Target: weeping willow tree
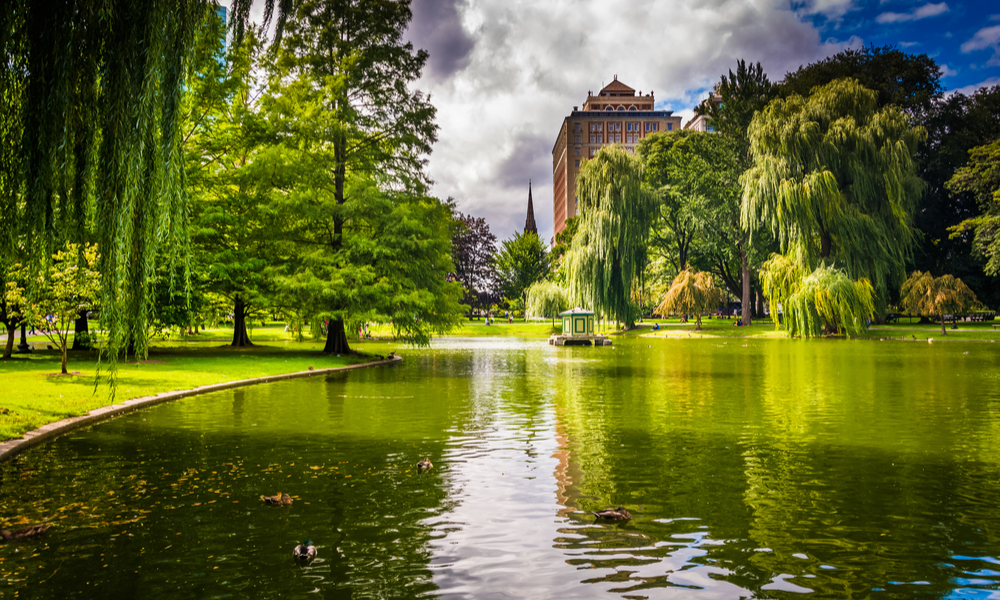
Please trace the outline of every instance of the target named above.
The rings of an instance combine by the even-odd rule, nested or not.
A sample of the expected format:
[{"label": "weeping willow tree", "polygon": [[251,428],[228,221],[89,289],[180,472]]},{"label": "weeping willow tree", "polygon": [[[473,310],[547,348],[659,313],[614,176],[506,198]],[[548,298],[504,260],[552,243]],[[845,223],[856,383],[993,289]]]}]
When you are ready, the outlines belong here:
[{"label": "weeping willow tree", "polygon": [[566,290],[558,284],[552,281],[543,280],[534,283],[526,289],[526,295],[525,312],[526,316],[550,318],[554,326],[554,318],[569,308],[569,300]]},{"label": "weeping willow tree", "polygon": [[877,313],[884,314],[890,289],[895,290],[905,277],[905,261],[916,244],[917,234],[911,219],[924,185],[917,175],[914,158],[918,143],[927,136],[923,128],[911,126],[905,114],[894,105],[878,109],[877,95],[852,79],[842,79],[814,89],[808,99],[795,95],[771,103],[751,121],[749,132],[753,165],[743,176],[742,224],[751,231],[769,228],[780,242],[783,253],[801,257],[803,270],[810,272],[824,265],[838,265],[851,280],[868,279],[874,287]]},{"label": "weeping willow tree", "polygon": [[718,306],[723,301],[723,291],[717,287],[711,274],[706,272],[693,272],[689,270],[683,270],[673,281],[660,304],[654,310],[654,314],[667,315],[696,315],[696,329],[700,331],[702,314]]},{"label": "weeping willow tree", "polygon": [[[761,269],[760,278],[764,293],[770,303],[772,314],[776,315],[780,306],[783,316],[783,321],[790,336],[816,336],[826,332],[856,336],[865,330],[874,312],[874,290],[868,279],[853,280],[840,270],[823,265],[808,274],[803,268],[802,261],[776,254]],[[776,328],[780,321],[775,318]]]},{"label": "weeping willow tree", "polygon": [[655,216],[654,194],[643,184],[644,169],[640,160],[619,146],[608,146],[601,149],[595,157],[585,162],[578,175],[576,186],[581,214],[579,228],[564,259],[568,276],[570,294],[574,301],[590,308],[603,317],[611,318],[631,328],[635,317],[631,296],[633,283],[640,277],[646,262],[646,246],[651,224]]},{"label": "weeping willow tree", "polygon": [[945,322],[945,315],[965,312],[978,304],[976,296],[961,280],[948,274],[935,278],[928,272],[914,271],[901,287],[900,298],[900,306],[908,315],[937,316],[941,321],[942,335],[946,335]]},{"label": "weeping willow tree", "polygon": [[[210,18],[217,18],[217,4],[209,0],[8,0],[0,14],[0,133],[0,259],[8,263],[18,247],[36,272],[43,270],[57,244],[97,241],[100,251],[102,324],[108,332],[105,356],[111,359],[111,378],[118,353],[125,349],[145,356],[154,262],[161,255],[174,262],[186,259],[188,215],[180,137],[180,106],[196,31]],[[277,14],[279,35],[291,0],[268,0],[266,15]],[[238,34],[249,16],[250,0],[236,0],[233,4]]]}]

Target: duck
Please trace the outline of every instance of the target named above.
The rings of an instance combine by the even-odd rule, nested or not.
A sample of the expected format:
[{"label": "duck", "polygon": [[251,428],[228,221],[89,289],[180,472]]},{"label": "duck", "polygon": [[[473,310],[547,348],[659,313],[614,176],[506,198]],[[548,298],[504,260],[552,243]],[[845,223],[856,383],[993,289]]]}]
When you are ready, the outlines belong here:
[{"label": "duck", "polygon": [[297,560],[307,561],[313,559],[317,554],[317,550],[310,540],[306,539],[305,541],[296,546],[293,550],[293,557]]},{"label": "duck", "polygon": [[591,511],[598,519],[613,521],[622,521],[631,519],[632,516],[629,511],[620,505],[615,509],[607,509],[597,512]]},{"label": "duck", "polygon": [[427,470],[433,467],[432,463],[429,459],[429,457],[426,457],[417,464],[418,470]]},{"label": "duck", "polygon": [[44,533],[50,528],[50,524],[38,524],[12,531],[5,529],[0,529],[0,537],[3,541],[29,538],[38,536]]},{"label": "duck", "polygon": [[287,506],[292,504],[293,502],[292,498],[287,494],[279,492],[276,496],[261,496],[261,498],[266,504],[278,506]]}]

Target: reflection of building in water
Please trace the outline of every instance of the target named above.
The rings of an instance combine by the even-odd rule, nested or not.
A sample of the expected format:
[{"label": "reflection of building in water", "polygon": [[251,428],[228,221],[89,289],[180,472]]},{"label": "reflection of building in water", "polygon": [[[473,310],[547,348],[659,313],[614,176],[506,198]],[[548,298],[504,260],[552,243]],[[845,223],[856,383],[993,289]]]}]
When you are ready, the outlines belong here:
[{"label": "reflection of building in water", "polygon": [[558,504],[563,507],[558,512],[559,516],[566,517],[578,510],[578,506],[576,500],[579,496],[579,492],[574,483],[582,479],[582,473],[578,465],[571,461],[570,440],[565,428],[564,421],[561,417],[561,410],[557,407],[555,411],[555,430],[558,446],[552,457],[559,461],[553,474],[557,483],[556,496]]}]

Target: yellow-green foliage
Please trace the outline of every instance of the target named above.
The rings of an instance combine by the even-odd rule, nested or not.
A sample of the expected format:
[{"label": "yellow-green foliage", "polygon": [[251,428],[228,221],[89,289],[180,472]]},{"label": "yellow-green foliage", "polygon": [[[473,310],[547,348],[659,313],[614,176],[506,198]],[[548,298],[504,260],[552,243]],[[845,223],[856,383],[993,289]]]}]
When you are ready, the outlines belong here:
[{"label": "yellow-green foliage", "polygon": [[723,298],[723,293],[715,284],[713,276],[706,272],[693,272],[685,269],[673,281],[662,301],[654,310],[654,314],[665,315],[696,315],[699,329],[701,314],[718,306]]},{"label": "yellow-green foliage", "polygon": [[853,282],[842,270],[823,265],[806,275],[799,262],[782,255],[774,255],[762,268],[760,277],[764,293],[770,304],[772,314],[777,314],[779,305],[782,310],[782,320],[791,336],[815,336],[827,332],[845,333],[849,336],[858,336],[863,332],[874,313],[874,289],[866,277]]},{"label": "yellow-green foliage", "polygon": [[908,116],[895,106],[878,108],[876,94],[852,79],[843,79],[815,88],[807,99],[796,95],[772,102],[753,119],[749,132],[754,165],[740,178],[743,185],[742,224],[750,230],[768,228],[780,241],[783,253],[794,252],[803,259],[803,267],[810,271],[824,263],[840,265],[851,279],[868,278],[874,285],[880,310],[884,308],[890,291],[905,278],[905,260],[918,239],[911,218],[924,185],[916,173],[915,152],[926,133],[921,127],[913,127]]},{"label": "yellow-green foliage", "polygon": [[566,290],[554,282],[543,280],[533,284],[527,289],[526,316],[543,317],[552,319],[570,307]]},{"label": "yellow-green foliage", "polygon": [[900,306],[905,313],[913,315],[930,316],[942,316],[946,314],[956,314],[967,310],[977,305],[978,301],[975,295],[961,280],[948,274],[935,278],[928,272],[914,271],[901,288],[901,295]]},{"label": "yellow-green foliage", "polygon": [[646,244],[654,215],[653,193],[644,185],[644,169],[640,160],[620,146],[606,146],[593,158],[585,162],[577,178],[577,191],[581,215],[579,229],[573,240],[572,247],[564,258],[572,300],[590,308],[601,315],[631,326],[634,317],[630,295],[633,281],[641,276],[646,263]]},{"label": "yellow-green foliage", "polygon": [[[8,303],[22,307],[22,313],[27,323],[39,328],[48,339],[59,347],[62,353],[62,372],[66,373],[68,339],[74,328],[74,321],[81,313],[91,309],[99,293],[100,275],[94,268],[99,260],[96,245],[89,244],[81,248],[78,244],[68,243],[53,256],[52,265],[45,271],[33,274],[29,265],[19,267],[19,278],[27,283],[25,290],[9,284],[6,293]],[[51,323],[47,321],[50,317],[55,320]]]}]

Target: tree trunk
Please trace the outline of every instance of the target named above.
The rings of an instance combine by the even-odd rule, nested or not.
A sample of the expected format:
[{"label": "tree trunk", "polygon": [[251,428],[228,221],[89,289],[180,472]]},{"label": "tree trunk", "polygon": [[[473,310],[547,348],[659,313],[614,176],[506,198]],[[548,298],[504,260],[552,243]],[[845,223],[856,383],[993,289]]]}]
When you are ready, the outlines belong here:
[{"label": "tree trunk", "polygon": [[91,350],[92,344],[89,334],[89,326],[88,319],[84,310],[75,321],[74,328],[74,338],[72,350]]},{"label": "tree trunk", "polygon": [[352,352],[349,346],[344,325],[342,318],[337,320],[331,320],[328,330],[326,343],[323,352],[333,354],[348,354]]},{"label": "tree trunk", "polygon": [[235,299],[234,312],[234,333],[231,345],[235,347],[248,347],[253,345],[248,336],[246,328],[246,317],[247,309],[242,295],[237,295]]},{"label": "tree trunk", "polygon": [[12,319],[6,323],[8,336],[2,359],[9,359],[12,355],[16,331],[16,326]]},{"label": "tree trunk", "polygon": [[753,306],[751,300],[750,273],[748,262],[748,253],[745,248],[745,244],[740,244],[740,252],[742,279],[742,317],[743,325],[747,326],[751,325],[752,321]]},{"label": "tree trunk", "polygon": [[944,315],[943,312],[940,316],[941,320],[942,335],[947,335],[946,330],[946,324]]},{"label": "tree trunk", "polygon": [[68,374],[67,367],[67,343],[64,341],[61,345],[61,374]]}]

